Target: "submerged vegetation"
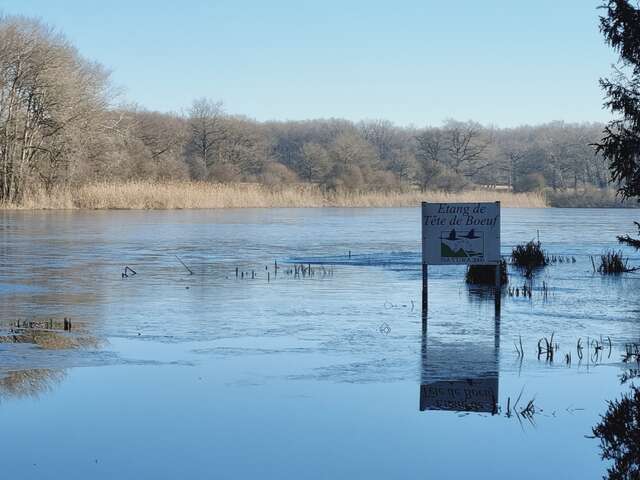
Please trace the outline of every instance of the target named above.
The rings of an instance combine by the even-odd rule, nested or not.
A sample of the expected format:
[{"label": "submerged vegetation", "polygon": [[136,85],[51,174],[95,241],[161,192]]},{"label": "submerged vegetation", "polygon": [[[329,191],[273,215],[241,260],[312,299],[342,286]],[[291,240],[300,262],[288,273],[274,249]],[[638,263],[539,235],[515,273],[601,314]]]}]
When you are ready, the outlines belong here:
[{"label": "submerged vegetation", "polygon": [[524,388],[515,400],[514,404],[511,406],[511,396],[507,397],[507,401],[505,411],[505,416],[509,418],[514,414],[519,421],[521,417],[525,419],[534,424],[534,415],[541,410],[536,407],[535,403],[535,398],[530,399],[525,405],[518,408],[519,403],[522,397],[524,390]]},{"label": "submerged vegetation", "polygon": [[[62,320],[49,319],[43,320],[18,320],[6,323],[0,324],[0,344],[29,344],[43,350],[60,350],[90,348],[90,349],[99,347],[101,343],[99,339],[83,331],[76,332],[76,326],[66,317]],[[63,379],[66,374],[64,370],[47,368],[16,369],[0,368],[0,400],[5,397],[15,397],[36,396],[41,393],[49,391]]]},{"label": "submerged vegetation", "polygon": [[513,264],[524,269],[529,276],[535,268],[545,267],[548,263],[547,256],[541,246],[540,241],[535,241],[531,240],[525,244],[518,245],[512,249],[511,259]]},{"label": "submerged vegetation", "polygon": [[32,344],[46,350],[54,350],[84,348],[94,348],[100,345],[99,340],[92,336],[79,332],[71,331],[75,330],[70,319],[64,317],[63,321],[59,321],[51,319],[40,321],[34,321],[18,320],[14,322],[10,322],[6,331],[0,331],[0,344],[7,343],[21,343]]},{"label": "submerged vegetation", "polygon": [[615,251],[611,250],[611,251],[606,252],[600,256],[600,264],[598,268],[598,272],[608,275],[612,275],[635,271],[635,269],[628,267],[628,259],[624,258],[621,251]]},{"label": "submerged vegetation", "polygon": [[[467,266],[465,277],[466,284],[483,285],[496,285],[496,267],[493,265],[472,265]],[[507,261],[503,259],[499,263],[500,273],[500,286],[508,284]]]},{"label": "submerged vegetation", "polygon": [[537,348],[537,355],[539,360],[544,354],[547,361],[553,362],[555,353],[559,349],[559,345],[556,343],[554,343],[554,333],[552,333],[550,337],[551,338],[543,337],[538,341]]}]

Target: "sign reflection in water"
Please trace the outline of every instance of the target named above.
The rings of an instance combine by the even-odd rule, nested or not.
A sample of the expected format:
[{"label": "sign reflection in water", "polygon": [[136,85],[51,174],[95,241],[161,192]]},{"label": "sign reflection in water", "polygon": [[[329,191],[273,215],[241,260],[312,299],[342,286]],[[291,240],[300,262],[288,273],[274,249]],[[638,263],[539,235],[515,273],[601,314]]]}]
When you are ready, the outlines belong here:
[{"label": "sign reflection in water", "polygon": [[499,355],[499,317],[495,316],[493,334],[479,336],[477,332],[473,334],[434,335],[430,337],[427,333],[428,327],[425,320],[422,335],[421,364],[420,411],[437,410],[497,413],[499,385]]}]

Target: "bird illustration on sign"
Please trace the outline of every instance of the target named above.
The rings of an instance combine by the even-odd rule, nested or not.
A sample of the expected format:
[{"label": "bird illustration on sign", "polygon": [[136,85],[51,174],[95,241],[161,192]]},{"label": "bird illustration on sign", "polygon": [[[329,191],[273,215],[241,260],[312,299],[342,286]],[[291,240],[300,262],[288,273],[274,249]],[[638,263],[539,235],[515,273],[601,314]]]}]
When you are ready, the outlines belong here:
[{"label": "bird illustration on sign", "polygon": [[484,243],[483,232],[477,232],[473,229],[466,231],[457,232],[454,228],[450,232],[441,232],[441,257],[446,258],[462,258],[479,257],[483,256],[484,248]]}]

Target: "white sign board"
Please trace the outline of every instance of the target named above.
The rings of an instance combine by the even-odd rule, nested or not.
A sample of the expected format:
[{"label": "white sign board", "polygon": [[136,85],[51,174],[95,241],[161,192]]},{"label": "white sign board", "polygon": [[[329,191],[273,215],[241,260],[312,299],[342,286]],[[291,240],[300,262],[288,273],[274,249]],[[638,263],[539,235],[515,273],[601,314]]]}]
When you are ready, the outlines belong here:
[{"label": "white sign board", "polygon": [[484,203],[430,203],[422,202],[422,248],[423,264],[430,265],[475,264],[497,264],[500,260],[500,202]]}]

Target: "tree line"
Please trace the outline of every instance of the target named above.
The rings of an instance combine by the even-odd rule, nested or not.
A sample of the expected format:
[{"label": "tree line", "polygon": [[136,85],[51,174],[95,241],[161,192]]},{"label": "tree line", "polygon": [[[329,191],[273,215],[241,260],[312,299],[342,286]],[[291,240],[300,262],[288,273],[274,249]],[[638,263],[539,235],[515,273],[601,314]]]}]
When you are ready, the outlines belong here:
[{"label": "tree line", "polygon": [[196,99],[183,113],[164,113],[149,111],[136,105],[117,105],[117,94],[104,67],[81,56],[62,34],[40,21],[24,17],[0,16],[0,202],[18,202],[33,187],[48,190],[98,181],[155,180],[192,180],[218,182],[259,182],[271,185],[311,181],[327,189],[404,189],[409,188],[458,190],[479,185],[525,191],[552,189],[557,191],[607,187],[609,179],[608,162],[591,146],[600,139],[604,126],[596,123],[571,124],[560,122],[513,128],[497,128],[468,121],[448,120],[438,127],[403,127],[386,120],[351,121],[340,119],[260,122],[227,112],[222,103],[205,98]]}]

